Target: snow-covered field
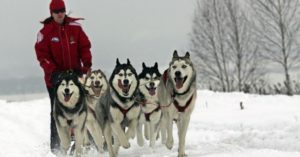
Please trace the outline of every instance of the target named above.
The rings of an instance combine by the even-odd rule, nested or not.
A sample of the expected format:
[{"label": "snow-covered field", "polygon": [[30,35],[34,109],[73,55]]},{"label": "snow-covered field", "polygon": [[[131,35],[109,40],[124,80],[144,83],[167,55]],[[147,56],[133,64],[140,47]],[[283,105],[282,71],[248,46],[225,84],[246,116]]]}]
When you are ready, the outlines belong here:
[{"label": "snow-covered field", "polygon": [[[193,113],[187,136],[186,151],[189,157],[272,157],[300,157],[300,96],[295,96],[291,97],[285,96],[268,96],[248,95],[240,93],[216,93],[208,91],[198,91],[198,97],[196,107]],[[0,149],[0,157],[56,157],[50,153],[49,146],[49,136],[50,106],[48,97],[41,98],[38,96],[34,99],[21,100],[17,98],[8,100],[2,97],[0,101]],[[175,145],[171,151],[167,149],[159,142],[155,149],[151,149],[146,145],[140,148],[136,143],[136,139],[130,141],[132,146],[129,150],[121,149],[119,153],[122,157],[177,157],[178,140],[175,136]],[[92,157],[97,156],[96,151],[92,151],[87,155]],[[243,102],[245,109],[240,109],[240,102]],[[176,129],[174,124],[174,135],[178,135]],[[100,156],[108,157],[108,152]]]}]

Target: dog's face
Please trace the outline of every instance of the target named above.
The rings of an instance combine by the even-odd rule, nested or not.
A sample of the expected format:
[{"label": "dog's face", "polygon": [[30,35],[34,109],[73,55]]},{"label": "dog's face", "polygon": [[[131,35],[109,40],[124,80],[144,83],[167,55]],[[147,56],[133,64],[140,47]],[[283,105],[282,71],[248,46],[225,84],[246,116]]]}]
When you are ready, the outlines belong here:
[{"label": "dog's face", "polygon": [[85,88],[88,92],[89,95],[98,98],[102,95],[101,94],[108,89],[108,83],[106,78],[103,72],[99,69],[100,70],[95,70],[90,73],[87,74],[85,82]]},{"label": "dog's face", "polygon": [[172,82],[174,85],[176,90],[180,93],[181,93],[187,90],[195,74],[194,68],[192,63],[190,59],[190,56],[188,52],[186,52],[185,56],[181,57],[178,56],[177,51],[174,51],[173,57],[172,60],[169,65],[169,76],[172,81]]},{"label": "dog's face", "polygon": [[136,90],[139,84],[136,71],[133,67],[128,58],[126,64],[120,64],[119,60],[117,58],[117,63],[115,68],[110,78],[110,80],[109,82],[114,91],[120,96],[125,98],[129,98],[132,97],[132,96]]},{"label": "dog's face", "polygon": [[147,67],[144,62],[142,65],[143,67],[142,71],[139,75],[140,86],[139,87],[140,90],[145,96],[150,97],[156,96],[157,92],[157,87],[160,81],[161,74],[159,71],[157,62],[153,67]]},{"label": "dog's face", "polygon": [[58,101],[66,107],[69,108],[74,108],[78,101],[79,101],[81,92],[80,89],[80,84],[77,75],[71,73],[69,74],[61,74],[59,77],[59,79],[56,85],[56,94]]}]

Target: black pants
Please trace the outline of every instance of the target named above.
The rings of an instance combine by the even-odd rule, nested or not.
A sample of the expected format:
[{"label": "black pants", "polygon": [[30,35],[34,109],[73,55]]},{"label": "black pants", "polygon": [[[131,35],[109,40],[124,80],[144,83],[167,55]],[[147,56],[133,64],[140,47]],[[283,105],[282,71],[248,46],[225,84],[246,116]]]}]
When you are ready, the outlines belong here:
[{"label": "black pants", "polygon": [[54,88],[47,87],[48,92],[49,94],[51,106],[51,111],[50,115],[51,119],[50,126],[50,145],[51,151],[54,153],[58,151],[56,150],[59,150],[60,145],[60,141],[57,130],[54,119],[53,114],[53,106],[55,94]]}]

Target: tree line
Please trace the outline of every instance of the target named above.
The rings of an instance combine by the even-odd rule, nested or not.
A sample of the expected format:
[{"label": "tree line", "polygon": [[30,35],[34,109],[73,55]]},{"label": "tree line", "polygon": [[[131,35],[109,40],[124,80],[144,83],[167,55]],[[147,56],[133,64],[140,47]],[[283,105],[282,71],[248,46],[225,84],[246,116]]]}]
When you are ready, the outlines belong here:
[{"label": "tree line", "polygon": [[[191,35],[191,51],[195,56],[194,60],[199,74],[199,84],[205,83],[207,87],[213,90],[226,92],[237,91],[249,93],[272,94],[288,94],[286,95],[300,94],[300,84],[295,78],[291,78],[291,69],[295,69],[299,66],[300,56],[299,42],[300,16],[299,0],[198,0],[194,15],[193,24]],[[279,68],[285,80],[281,83],[271,84],[265,77],[275,68]]]}]

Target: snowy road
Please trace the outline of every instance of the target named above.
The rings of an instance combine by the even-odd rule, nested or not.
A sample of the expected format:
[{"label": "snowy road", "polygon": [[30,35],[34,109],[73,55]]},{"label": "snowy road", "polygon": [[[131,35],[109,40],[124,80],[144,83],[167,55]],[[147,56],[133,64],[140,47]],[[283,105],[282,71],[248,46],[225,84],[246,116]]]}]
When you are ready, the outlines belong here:
[{"label": "snowy road", "polygon": [[[196,108],[192,116],[188,132],[186,146],[186,152],[189,157],[257,157],[261,156],[266,157],[300,157],[300,96],[286,97],[288,96],[267,96],[247,95],[239,93],[217,93],[206,91],[199,91]],[[0,137],[1,157],[56,157],[50,153],[49,146],[49,117],[50,107],[48,98],[36,98],[36,100],[16,101],[12,101],[0,100]],[[177,133],[175,126],[174,127],[175,144],[171,152],[158,142],[155,149],[150,149],[147,144],[143,147],[137,146],[136,139],[130,141],[132,146],[129,150],[121,149],[119,153],[123,157],[177,157],[176,153],[178,141],[176,137]],[[87,156],[92,157],[97,156],[96,151],[91,151]],[[245,109],[240,111],[240,102],[243,102]],[[107,153],[100,156],[108,157]]]}]

